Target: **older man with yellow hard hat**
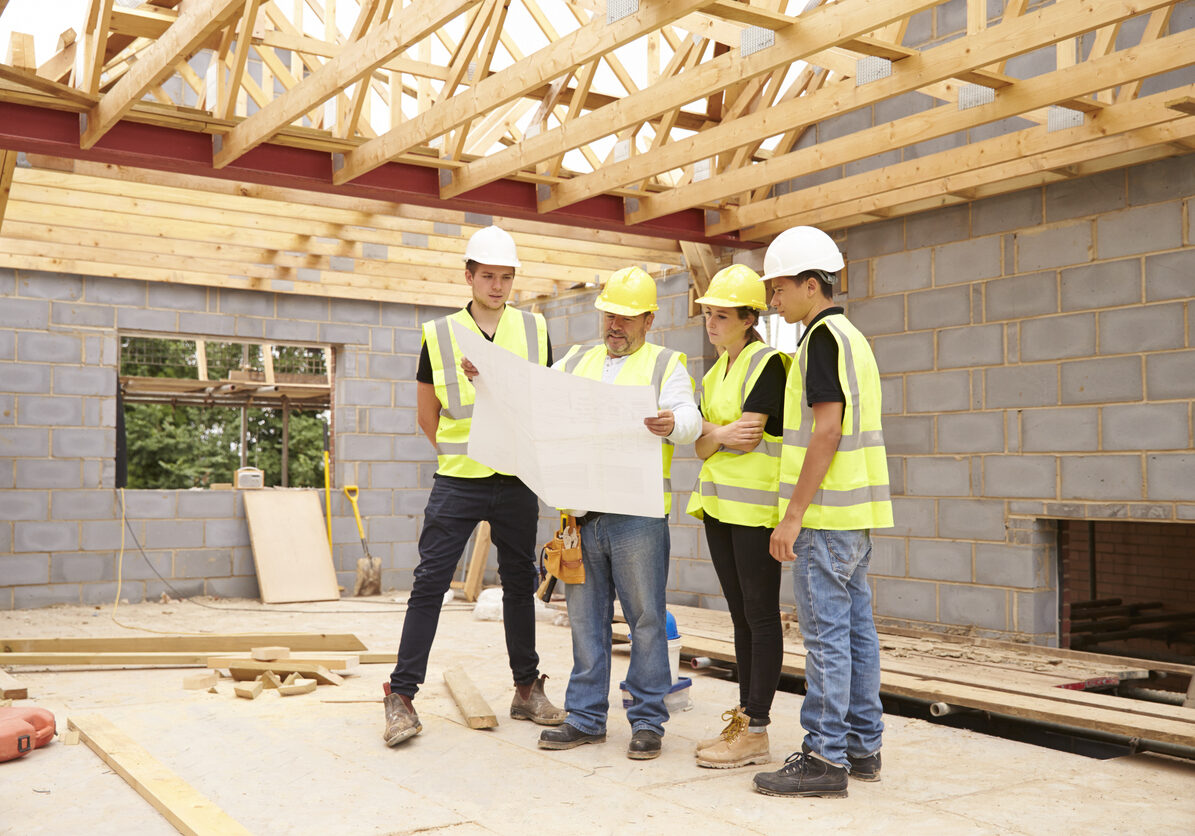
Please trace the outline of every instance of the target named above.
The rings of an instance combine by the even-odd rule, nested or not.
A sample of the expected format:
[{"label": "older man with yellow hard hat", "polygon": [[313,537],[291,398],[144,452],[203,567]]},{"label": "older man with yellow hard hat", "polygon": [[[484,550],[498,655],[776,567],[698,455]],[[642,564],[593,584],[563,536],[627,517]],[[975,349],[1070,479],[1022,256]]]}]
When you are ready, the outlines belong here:
[{"label": "older man with yellow hard hat", "polygon": [[574,664],[566,694],[566,723],[540,734],[540,748],[563,749],[605,741],[610,688],[612,603],[616,593],[633,637],[626,687],[634,701],[626,713],[633,731],[626,755],[634,760],[658,757],[668,711],[664,701],[672,683],[667,651],[665,595],[670,549],[668,520],[672,496],[670,479],[673,445],[694,442],[703,428],[683,354],[646,341],[658,308],[655,280],[639,267],[627,267],[612,274],[595,304],[601,313],[603,344],[586,349],[576,345],[553,367],[581,376],[622,385],[652,385],[657,393],[658,414],[644,419],[646,428],[661,439],[666,515],[657,517],[590,512],[579,515],[585,581],[565,588],[572,637]]}]

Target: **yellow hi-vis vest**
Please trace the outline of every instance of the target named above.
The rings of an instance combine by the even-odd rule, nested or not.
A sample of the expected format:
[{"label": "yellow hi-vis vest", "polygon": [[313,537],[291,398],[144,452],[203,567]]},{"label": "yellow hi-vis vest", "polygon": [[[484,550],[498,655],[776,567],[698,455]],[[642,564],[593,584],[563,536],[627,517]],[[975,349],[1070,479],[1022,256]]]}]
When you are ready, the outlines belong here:
[{"label": "yellow hi-vis vest", "polygon": [[[651,385],[655,389],[657,401],[664,381],[671,375],[678,363],[685,369],[686,359],[684,354],[650,343],[646,343],[628,357],[617,374],[614,383],[621,385]],[[573,346],[558,365],[565,372],[599,381],[602,380],[607,351],[603,343],[585,350],[580,346]],[[674,446],[668,439],[662,439],[662,452],[663,485],[666,517],[670,512],[672,500],[671,469]]]},{"label": "yellow hi-vis vest", "polygon": [[[765,433],[758,446],[750,452],[722,447],[704,462],[685,511],[700,520],[707,513],[721,522],[744,526],[775,528],[779,518],[777,499],[779,484],[782,438]],[[780,355],[787,369],[791,359],[761,341],[746,344],[728,371],[728,355],[725,351],[702,380],[701,408],[705,419],[715,424],[726,425],[742,417],[744,404],[771,357]]]},{"label": "yellow hi-vis vest", "polygon": [[[481,478],[494,474],[494,470],[468,457],[467,450],[475,393],[474,387],[460,368],[461,352],[451,331],[450,321],[454,321],[482,335],[469,310],[462,309],[446,317],[423,323],[423,340],[428,350],[436,396],[441,405],[436,435],[438,474],[466,478]],[[494,343],[536,364],[545,365],[547,354],[547,326],[542,315],[529,313],[507,306],[503,312],[494,336]]]},{"label": "yellow hi-vis vest", "polygon": [[[875,358],[865,337],[843,314],[831,314],[816,322],[811,330],[826,328],[838,344],[838,375],[845,398],[840,442],[827,472],[802,521],[803,527],[822,530],[859,530],[890,527],[894,524],[886,457],[881,425],[881,399],[880,378]],[[799,476],[812,435],[814,422],[812,408],[807,404],[804,382],[812,333],[806,333],[798,349],[787,379],[783,445],[781,460],[779,513],[784,515]]]}]

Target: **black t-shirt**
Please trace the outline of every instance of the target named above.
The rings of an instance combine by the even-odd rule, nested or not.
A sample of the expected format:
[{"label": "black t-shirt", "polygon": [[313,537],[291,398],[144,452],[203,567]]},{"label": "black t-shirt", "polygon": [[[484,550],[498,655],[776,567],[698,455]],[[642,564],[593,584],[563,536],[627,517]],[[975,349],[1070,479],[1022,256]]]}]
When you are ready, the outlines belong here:
[{"label": "black t-shirt", "polygon": [[[421,351],[416,376],[416,381],[434,385],[433,373],[427,346],[425,341],[421,347]],[[550,367],[553,362],[552,347],[549,339],[547,346],[546,365]],[[486,334],[484,330],[479,328],[483,336],[489,341],[493,342],[495,336]],[[468,302],[466,309],[472,317],[471,307],[472,302]]]},{"label": "black t-shirt", "polygon": [[[830,402],[845,403],[846,399],[838,375],[838,344],[828,329],[817,329],[814,333],[814,326],[823,318],[830,315],[845,313],[843,308],[835,306],[822,311],[815,317],[802,335],[801,340],[809,338],[810,342],[806,356],[806,368],[804,374],[804,385],[807,403],[810,407],[817,403]],[[800,341],[798,341],[798,354],[800,347]]]},{"label": "black t-shirt", "polygon": [[[765,432],[770,435],[781,436],[783,431],[784,393],[786,381],[786,372],[782,358],[777,354],[768,359],[759,377],[744,401],[742,412],[752,412],[766,415]],[[703,412],[703,418],[709,419]]]}]

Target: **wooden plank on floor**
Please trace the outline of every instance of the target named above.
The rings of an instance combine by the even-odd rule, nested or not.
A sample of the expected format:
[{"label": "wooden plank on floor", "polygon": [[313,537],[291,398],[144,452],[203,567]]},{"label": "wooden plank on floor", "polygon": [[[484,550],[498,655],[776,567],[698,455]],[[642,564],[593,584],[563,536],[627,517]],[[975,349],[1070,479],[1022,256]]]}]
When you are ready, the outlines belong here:
[{"label": "wooden plank on floor", "polygon": [[294,651],[314,651],[345,652],[367,649],[365,644],[354,634],[344,633],[283,632],[277,633],[243,634],[178,635],[88,637],[0,638],[0,653],[17,652],[174,652],[193,651],[209,655],[217,653],[246,652],[263,645],[283,645]]},{"label": "wooden plank on floor", "polygon": [[453,698],[470,728],[477,729],[493,728],[498,726],[498,720],[493,710],[461,667],[454,667],[444,671],[443,677]]},{"label": "wooden plank on floor", "polygon": [[240,681],[252,680],[269,670],[277,674],[292,674],[301,675],[305,678],[313,678],[322,684],[343,684],[343,678],[323,665],[309,662],[300,662],[289,660],[281,660],[277,662],[255,662],[251,660],[238,661],[234,666],[227,667],[233,679]]},{"label": "wooden plank on floor", "polygon": [[266,603],[282,603],[338,600],[340,596],[329,545],[324,535],[324,520],[316,492],[308,490],[243,490],[246,517],[248,523],[262,601]]},{"label": "wooden plank on floor", "polygon": [[182,833],[207,836],[218,834],[229,836],[240,834],[250,835],[250,831],[226,814],[213,802],[166,767],[105,718],[96,714],[68,717],[68,729],[78,731],[82,739],[93,751]]},{"label": "wooden plank on floor", "polygon": [[28,688],[24,683],[4,670],[0,669],[0,699],[28,699]]}]

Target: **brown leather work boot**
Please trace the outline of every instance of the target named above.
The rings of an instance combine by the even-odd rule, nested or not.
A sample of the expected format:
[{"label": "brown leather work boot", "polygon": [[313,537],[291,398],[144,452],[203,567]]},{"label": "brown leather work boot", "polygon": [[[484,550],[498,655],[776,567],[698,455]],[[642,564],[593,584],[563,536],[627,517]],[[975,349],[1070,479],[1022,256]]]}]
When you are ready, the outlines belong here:
[{"label": "brown leather work boot", "polygon": [[388,693],[384,697],[384,704],[386,719],[386,726],[383,734],[383,738],[387,746],[394,746],[417,734],[423,729],[410,698],[400,694]]},{"label": "brown leather work boot", "polygon": [[510,709],[510,718],[530,720],[537,724],[551,726],[556,726],[563,723],[567,715],[564,710],[553,705],[547,697],[544,690],[544,682],[548,677],[544,674],[529,685],[517,685]]},{"label": "brown leather work boot", "polygon": [[698,751],[696,757],[697,766],[719,769],[735,768],[753,764],[762,764],[770,762],[769,739],[766,729],[755,732],[749,731],[750,726],[744,725],[712,746]]},{"label": "brown leather work boot", "polygon": [[745,728],[749,721],[749,717],[745,713],[741,706],[736,706],[722,714],[722,719],[728,721],[726,726],[718,736],[699,741],[696,746],[697,752],[711,747],[726,739],[728,735],[733,734],[736,728],[741,727]]}]

